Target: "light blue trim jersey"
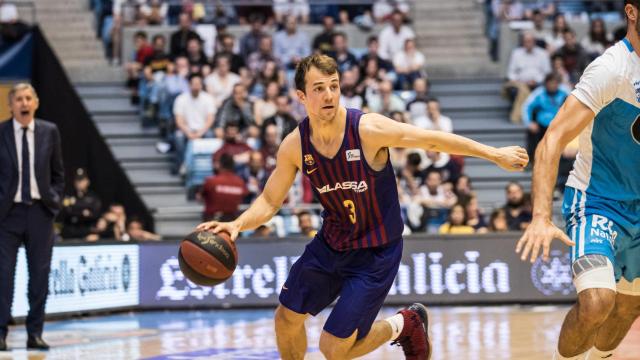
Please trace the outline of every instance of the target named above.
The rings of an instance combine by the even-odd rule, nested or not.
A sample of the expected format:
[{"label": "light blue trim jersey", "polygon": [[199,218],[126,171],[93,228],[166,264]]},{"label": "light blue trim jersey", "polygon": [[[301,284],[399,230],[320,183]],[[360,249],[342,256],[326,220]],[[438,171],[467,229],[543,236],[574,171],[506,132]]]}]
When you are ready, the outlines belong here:
[{"label": "light blue trim jersey", "polygon": [[579,137],[579,151],[573,169],[567,182],[568,186],[584,191],[589,195],[596,195],[602,198],[620,201],[640,200],[640,59],[626,38],[610,48],[588,66],[572,94],[596,114],[593,122],[583,130]]}]

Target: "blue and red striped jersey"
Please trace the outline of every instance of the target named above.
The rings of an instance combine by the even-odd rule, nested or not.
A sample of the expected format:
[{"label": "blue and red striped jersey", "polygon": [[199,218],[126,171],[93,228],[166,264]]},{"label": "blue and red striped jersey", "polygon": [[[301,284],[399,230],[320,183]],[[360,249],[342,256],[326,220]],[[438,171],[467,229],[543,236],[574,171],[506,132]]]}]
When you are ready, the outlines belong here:
[{"label": "blue and red striped jersey", "polygon": [[383,169],[379,171],[372,169],[365,159],[359,134],[359,123],[363,113],[355,109],[347,109],[346,123],[342,145],[335,156],[330,159],[320,154],[311,143],[309,118],[305,118],[299,125],[303,160],[301,172],[311,180],[313,190],[325,210],[322,212],[323,224],[317,236],[321,236],[334,250],[341,251],[379,247],[401,239],[403,228],[395,175],[389,159]]}]

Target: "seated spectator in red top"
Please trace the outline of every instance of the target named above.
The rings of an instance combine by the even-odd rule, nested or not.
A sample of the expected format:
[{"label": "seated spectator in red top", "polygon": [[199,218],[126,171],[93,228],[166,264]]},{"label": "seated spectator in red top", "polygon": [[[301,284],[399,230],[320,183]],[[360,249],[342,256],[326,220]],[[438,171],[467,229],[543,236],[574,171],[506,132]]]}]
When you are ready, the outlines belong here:
[{"label": "seated spectator in red top", "polygon": [[124,65],[128,74],[127,86],[133,92],[132,97],[132,102],[136,103],[137,94],[140,72],[147,61],[154,53],[154,49],[148,41],[147,33],[143,31],[137,31],[134,36],[134,40],[135,52],[132,60]]},{"label": "seated spectator in red top", "polygon": [[268,175],[275,169],[278,148],[279,148],[280,139],[278,135],[277,125],[271,124],[265,127],[264,133],[262,139],[262,145],[260,151],[263,157],[265,166],[265,170]]},{"label": "seated spectator in red top", "polygon": [[234,173],[235,164],[233,158],[230,154],[222,154],[218,161],[214,161],[214,166],[216,169],[216,175],[207,178],[198,197],[205,203],[205,209],[203,215],[203,220],[208,221],[212,220],[227,221],[234,219],[237,215],[239,206],[247,193],[246,185],[243,179]]},{"label": "seated spectator in red top", "polygon": [[218,163],[223,155],[226,154],[232,156],[235,165],[240,168],[244,166],[249,162],[250,153],[254,150],[244,142],[239,131],[239,126],[237,122],[229,122],[225,124],[224,131],[224,144],[220,149],[213,154],[213,158],[214,164]]}]

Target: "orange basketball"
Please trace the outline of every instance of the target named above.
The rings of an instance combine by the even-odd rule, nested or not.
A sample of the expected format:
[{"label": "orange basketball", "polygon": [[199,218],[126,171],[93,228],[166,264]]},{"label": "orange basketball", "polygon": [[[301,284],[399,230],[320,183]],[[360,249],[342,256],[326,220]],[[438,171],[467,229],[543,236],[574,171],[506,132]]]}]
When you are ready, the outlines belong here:
[{"label": "orange basketball", "polygon": [[238,257],[235,243],[231,241],[228,233],[222,232],[217,234],[207,231],[197,231],[190,234],[181,242],[178,256],[180,268],[183,274],[191,281],[196,284],[206,286],[213,286],[221,283],[227,280],[233,273],[236,267]]}]

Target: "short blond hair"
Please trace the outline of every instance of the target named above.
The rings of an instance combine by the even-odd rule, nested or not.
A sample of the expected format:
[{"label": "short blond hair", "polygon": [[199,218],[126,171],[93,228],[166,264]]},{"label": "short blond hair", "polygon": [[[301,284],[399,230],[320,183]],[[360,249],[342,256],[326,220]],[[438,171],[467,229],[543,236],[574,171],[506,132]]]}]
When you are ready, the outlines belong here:
[{"label": "short blond hair", "polygon": [[31,84],[27,83],[16,83],[10,90],[8,94],[8,99],[9,103],[11,103],[16,93],[20,91],[26,90],[30,90],[36,100],[39,100],[38,96],[34,88]]},{"label": "short blond hair", "polygon": [[296,68],[295,77],[295,83],[296,89],[305,93],[305,79],[306,75],[311,69],[313,67],[317,68],[320,72],[326,75],[332,75],[338,72],[338,66],[335,60],[328,56],[320,54],[315,54],[306,57],[300,61]]}]

